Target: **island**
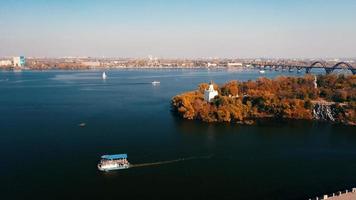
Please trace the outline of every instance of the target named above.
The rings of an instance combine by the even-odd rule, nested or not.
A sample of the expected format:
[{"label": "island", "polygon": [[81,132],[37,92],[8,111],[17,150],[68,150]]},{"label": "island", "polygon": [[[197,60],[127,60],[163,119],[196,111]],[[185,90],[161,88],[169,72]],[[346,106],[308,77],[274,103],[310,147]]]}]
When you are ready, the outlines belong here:
[{"label": "island", "polygon": [[302,77],[289,77],[281,76],[274,79],[260,78],[255,81],[251,81],[241,82],[236,80],[228,82],[223,85],[219,86],[213,83],[209,84],[203,83],[198,86],[197,90],[183,93],[173,97],[171,101],[172,111],[182,118],[190,120],[198,120],[206,122],[223,122],[245,124],[255,124],[257,121],[267,119],[278,120],[282,119],[291,120],[314,120],[351,125],[356,126],[356,75],[332,74],[330,75],[306,75]]}]

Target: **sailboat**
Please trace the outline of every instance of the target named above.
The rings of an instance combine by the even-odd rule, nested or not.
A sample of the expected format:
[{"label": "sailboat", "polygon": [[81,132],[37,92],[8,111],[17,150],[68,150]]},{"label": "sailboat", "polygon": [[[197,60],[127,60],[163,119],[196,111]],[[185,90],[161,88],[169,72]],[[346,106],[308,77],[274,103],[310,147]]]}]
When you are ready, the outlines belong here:
[{"label": "sailboat", "polygon": [[107,79],[107,76],[105,72],[102,73],[102,78],[103,80]]}]

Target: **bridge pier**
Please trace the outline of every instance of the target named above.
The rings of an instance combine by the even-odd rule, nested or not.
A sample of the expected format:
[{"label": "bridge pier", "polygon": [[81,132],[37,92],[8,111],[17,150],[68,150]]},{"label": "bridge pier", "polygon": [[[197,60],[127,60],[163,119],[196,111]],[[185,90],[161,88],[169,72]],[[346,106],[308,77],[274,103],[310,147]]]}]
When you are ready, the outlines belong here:
[{"label": "bridge pier", "polygon": [[289,72],[293,72],[293,67],[292,66],[288,66]]},{"label": "bridge pier", "polygon": [[306,74],[309,74],[312,68],[313,67],[308,67],[304,68],[306,69]]},{"label": "bridge pier", "polygon": [[325,68],[326,74],[329,74],[333,72],[335,70],[332,68]]}]

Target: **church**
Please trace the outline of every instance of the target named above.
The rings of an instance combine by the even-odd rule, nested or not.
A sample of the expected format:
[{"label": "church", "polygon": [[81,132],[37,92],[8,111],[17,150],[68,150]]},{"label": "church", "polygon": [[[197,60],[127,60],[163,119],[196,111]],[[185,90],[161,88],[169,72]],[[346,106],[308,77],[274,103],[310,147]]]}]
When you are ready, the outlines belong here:
[{"label": "church", "polygon": [[214,89],[213,83],[211,82],[209,86],[209,89],[205,90],[204,95],[204,100],[208,102],[210,102],[215,98],[213,97],[218,96],[218,91]]}]

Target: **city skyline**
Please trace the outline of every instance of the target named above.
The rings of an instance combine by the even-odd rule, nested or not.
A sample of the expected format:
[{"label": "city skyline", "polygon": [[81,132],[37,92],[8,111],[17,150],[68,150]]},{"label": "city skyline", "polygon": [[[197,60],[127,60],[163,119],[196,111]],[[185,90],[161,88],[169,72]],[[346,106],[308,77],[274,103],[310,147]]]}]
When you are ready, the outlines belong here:
[{"label": "city skyline", "polygon": [[82,56],[103,57],[145,57],[150,54],[158,57],[185,58],[218,57],[223,58],[246,58],[259,57],[282,58],[318,58],[355,57],[356,47],[356,27],[352,26],[356,17],[356,2],[349,0],[334,1],[330,0],[322,0],[290,2],[275,0],[266,2],[258,0],[248,1],[233,1],[229,0],[206,2],[200,0],[192,1],[172,1],[168,2],[156,0],[146,1],[68,1],[23,0],[3,2],[0,8],[0,56],[21,55],[40,57]]}]

